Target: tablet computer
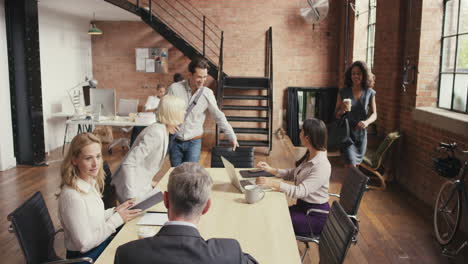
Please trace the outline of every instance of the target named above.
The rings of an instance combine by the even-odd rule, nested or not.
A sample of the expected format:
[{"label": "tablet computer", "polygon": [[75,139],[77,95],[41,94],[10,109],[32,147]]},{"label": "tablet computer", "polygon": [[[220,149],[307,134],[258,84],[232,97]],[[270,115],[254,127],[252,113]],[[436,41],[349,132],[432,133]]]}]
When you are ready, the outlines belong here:
[{"label": "tablet computer", "polygon": [[240,175],[244,178],[248,178],[263,177],[272,177],[276,176],[272,174],[263,170],[253,169],[251,170],[241,170],[239,171]]}]

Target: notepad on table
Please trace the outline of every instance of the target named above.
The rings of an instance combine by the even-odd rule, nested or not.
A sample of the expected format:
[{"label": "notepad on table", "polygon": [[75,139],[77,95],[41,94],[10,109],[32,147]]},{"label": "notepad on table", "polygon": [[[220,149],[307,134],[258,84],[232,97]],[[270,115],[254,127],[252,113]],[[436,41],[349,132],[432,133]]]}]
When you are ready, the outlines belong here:
[{"label": "notepad on table", "polygon": [[147,211],[139,221],[137,224],[138,225],[152,225],[161,226],[165,224],[168,220],[168,216],[166,212],[155,212]]}]

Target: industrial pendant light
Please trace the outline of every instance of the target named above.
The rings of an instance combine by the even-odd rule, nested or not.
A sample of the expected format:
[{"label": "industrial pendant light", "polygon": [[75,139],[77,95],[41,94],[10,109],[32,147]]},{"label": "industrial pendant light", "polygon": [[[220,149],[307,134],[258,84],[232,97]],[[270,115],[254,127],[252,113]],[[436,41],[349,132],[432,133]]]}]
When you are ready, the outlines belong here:
[{"label": "industrial pendant light", "polygon": [[93,13],[93,21],[91,21],[89,31],[88,29],[88,34],[91,35],[101,35],[103,34],[102,30],[98,29],[94,23],[95,19],[95,13]]}]

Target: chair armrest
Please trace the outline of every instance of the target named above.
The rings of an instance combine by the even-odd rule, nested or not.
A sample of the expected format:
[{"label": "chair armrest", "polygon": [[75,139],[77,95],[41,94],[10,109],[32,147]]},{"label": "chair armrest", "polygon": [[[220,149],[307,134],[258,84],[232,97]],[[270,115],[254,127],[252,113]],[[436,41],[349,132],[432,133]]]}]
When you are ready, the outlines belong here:
[{"label": "chair armrest", "polygon": [[50,262],[46,262],[46,264],[59,264],[74,263],[85,262],[93,264],[93,260],[91,258],[87,257],[84,257],[82,258],[69,259],[63,260],[59,260]]},{"label": "chair armrest", "polygon": [[58,233],[63,232],[65,231],[63,230],[65,229],[61,228],[57,230],[56,231],[54,234],[55,237]]},{"label": "chair armrest", "polygon": [[121,130],[126,133],[130,132],[133,128],[134,127],[122,127]]},{"label": "chair armrest", "polygon": [[328,211],[327,211],[319,209],[312,208],[308,210],[307,210],[306,214],[307,216],[312,212],[322,213],[327,214],[330,212]]},{"label": "chair armrest", "polygon": [[313,243],[319,244],[320,237],[318,236],[309,237],[307,236],[301,236],[295,235],[297,241],[298,239],[298,241],[306,243],[311,242],[315,242]]},{"label": "chair armrest", "polygon": [[340,198],[340,195],[335,193],[329,193],[329,196],[333,196],[339,198]]}]

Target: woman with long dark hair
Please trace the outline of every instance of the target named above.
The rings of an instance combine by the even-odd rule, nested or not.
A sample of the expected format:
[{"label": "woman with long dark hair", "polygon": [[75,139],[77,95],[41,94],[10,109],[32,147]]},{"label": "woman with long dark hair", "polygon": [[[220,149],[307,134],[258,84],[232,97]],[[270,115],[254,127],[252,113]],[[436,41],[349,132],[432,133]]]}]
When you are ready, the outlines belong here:
[{"label": "woman with long dark hair", "polygon": [[348,167],[355,167],[361,163],[366,151],[367,145],[367,127],[377,119],[377,110],[375,96],[376,92],[372,88],[374,85],[374,75],[369,71],[365,62],[360,61],[356,61],[345,71],[345,88],[340,89],[337,97],[336,110],[336,118],[340,118],[346,114],[349,122],[351,133],[351,138],[355,143],[340,150],[345,162]]},{"label": "woman with long dark hair", "polygon": [[[325,124],[320,120],[313,118],[304,121],[300,136],[302,144],[307,148],[307,152],[301,159],[296,162],[296,167],[289,169],[282,169],[274,168],[265,162],[259,162],[256,166],[281,178],[286,181],[292,181],[293,184],[278,181],[270,178],[262,177],[257,178],[256,183],[260,185],[265,185],[288,195],[289,197],[297,199],[297,203],[289,208],[294,230],[297,235],[310,235],[311,231],[317,235],[321,232],[327,218],[329,209],[330,208],[328,203],[329,197],[328,191],[331,172],[331,166],[327,156],[326,145],[327,147],[327,130]],[[309,209],[315,209],[309,215],[309,220],[306,214]]]}]

